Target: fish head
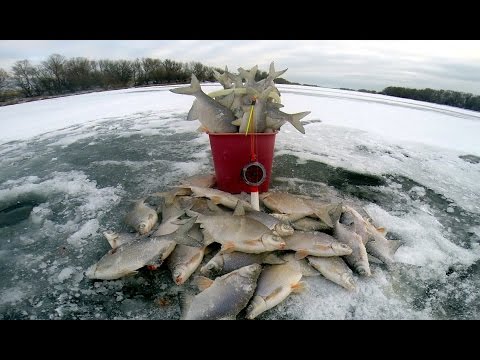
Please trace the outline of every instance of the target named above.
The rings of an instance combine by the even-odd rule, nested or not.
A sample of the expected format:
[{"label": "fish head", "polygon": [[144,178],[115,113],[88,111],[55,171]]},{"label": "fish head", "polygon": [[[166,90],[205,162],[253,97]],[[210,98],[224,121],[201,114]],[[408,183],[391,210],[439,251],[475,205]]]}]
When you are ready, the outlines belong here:
[{"label": "fish head", "polygon": [[138,226],[138,227],[137,231],[142,235],[143,235],[149,231],[149,225],[145,222],[141,222]]},{"label": "fish head", "polygon": [[262,267],[260,264],[256,264],[256,263],[244,267],[240,269],[239,270],[239,274],[244,277],[250,278],[254,278],[258,277],[262,269]]},{"label": "fish head", "polygon": [[262,235],[262,242],[267,250],[281,250],[285,249],[286,245],[285,241],[279,236],[271,234],[266,234]]},{"label": "fish head", "polygon": [[347,226],[352,226],[350,225],[354,224],[355,218],[352,212],[348,210],[346,211],[345,211],[340,215],[339,222]]},{"label": "fish head", "polygon": [[267,310],[267,305],[265,301],[262,297],[257,295],[256,297],[255,295],[247,308],[246,313],[246,318],[251,320],[252,319],[253,319],[262,313]]},{"label": "fish head", "polygon": [[371,272],[369,267],[368,264],[358,264],[356,267],[357,272],[361,275],[364,276],[371,276]]},{"label": "fish head", "polygon": [[332,243],[331,245],[331,249],[333,250],[335,254],[339,256],[348,255],[352,254],[352,249],[348,245],[341,243]]},{"label": "fish head", "polygon": [[281,223],[275,225],[275,233],[279,236],[288,236],[293,235],[294,231],[293,227],[287,224]]},{"label": "fish head", "polygon": [[343,283],[346,285],[349,290],[354,290],[356,289],[356,285],[355,281],[353,277],[350,273],[343,273],[342,276]]},{"label": "fish head", "polygon": [[174,282],[178,285],[180,285],[184,283],[186,279],[185,275],[187,271],[187,269],[185,265],[177,265],[173,270],[172,275]]},{"label": "fish head", "polygon": [[223,268],[224,262],[223,256],[215,256],[205,265],[200,269],[200,271],[203,275],[208,276],[212,276],[217,274],[220,273]]}]

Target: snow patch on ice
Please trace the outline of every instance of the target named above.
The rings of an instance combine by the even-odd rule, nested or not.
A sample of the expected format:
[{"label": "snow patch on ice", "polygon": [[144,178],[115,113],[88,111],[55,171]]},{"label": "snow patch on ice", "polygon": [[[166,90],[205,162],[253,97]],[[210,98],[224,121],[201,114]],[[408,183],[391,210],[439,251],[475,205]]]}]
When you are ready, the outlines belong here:
[{"label": "snow patch on ice", "polygon": [[58,281],[62,283],[67,279],[69,279],[75,271],[72,267],[66,267],[68,268],[64,268],[58,275]]}]

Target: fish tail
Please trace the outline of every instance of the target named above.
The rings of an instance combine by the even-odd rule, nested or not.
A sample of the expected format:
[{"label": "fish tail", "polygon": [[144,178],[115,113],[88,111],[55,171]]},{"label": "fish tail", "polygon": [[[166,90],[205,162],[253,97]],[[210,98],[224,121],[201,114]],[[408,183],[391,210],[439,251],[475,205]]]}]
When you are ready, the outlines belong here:
[{"label": "fish tail", "polygon": [[201,90],[200,84],[198,80],[194,74],[192,74],[191,83],[189,87],[184,87],[172,89],[170,89],[171,92],[179,94],[193,95],[194,94]]},{"label": "fish tail", "polygon": [[290,123],[299,131],[303,134],[305,134],[305,130],[300,120],[311,113],[310,111],[306,111],[308,112],[304,112],[293,114],[292,113],[291,118]]}]

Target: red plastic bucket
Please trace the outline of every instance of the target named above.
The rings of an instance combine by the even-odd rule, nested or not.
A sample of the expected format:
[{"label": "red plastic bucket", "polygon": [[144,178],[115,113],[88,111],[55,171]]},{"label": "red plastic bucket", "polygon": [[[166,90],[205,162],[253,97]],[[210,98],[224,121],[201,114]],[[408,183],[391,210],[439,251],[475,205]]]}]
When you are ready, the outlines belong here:
[{"label": "red plastic bucket", "polygon": [[258,162],[262,164],[266,171],[266,179],[258,188],[259,193],[268,191],[270,181],[276,133],[258,133],[245,135],[240,133],[210,133],[209,136],[218,189],[231,193],[252,192],[252,187],[246,184],[242,176],[242,171],[246,165],[252,162],[251,156],[252,150],[252,141],[254,141],[254,147]]}]

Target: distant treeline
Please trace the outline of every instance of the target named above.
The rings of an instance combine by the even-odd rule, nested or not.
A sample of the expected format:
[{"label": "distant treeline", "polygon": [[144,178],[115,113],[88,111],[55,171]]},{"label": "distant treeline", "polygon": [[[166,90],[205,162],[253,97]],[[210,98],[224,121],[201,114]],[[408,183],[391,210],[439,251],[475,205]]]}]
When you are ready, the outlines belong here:
[{"label": "distant treeline", "polygon": [[[58,54],[53,54],[36,66],[28,60],[20,60],[13,65],[10,73],[0,68],[0,102],[9,103],[14,103],[20,99],[31,99],[89,91],[104,90],[141,86],[164,84],[183,83],[189,82],[193,73],[202,82],[215,82],[213,70],[223,73],[223,69],[206,66],[199,62],[184,63],[169,59],[162,60],[153,58],[146,58],[131,60],[91,60],[83,57],[67,58]],[[267,77],[267,72],[258,70],[256,76],[257,81]],[[290,83],[284,79],[278,78],[277,80]]]},{"label": "distant treeline", "polygon": [[[83,57],[67,58],[58,54],[52,54],[44,61],[37,65],[31,64],[29,60],[19,60],[12,67],[10,73],[0,68],[0,103],[7,104],[16,102],[22,99],[33,99],[89,91],[105,90],[130,87],[189,82],[193,73],[201,82],[216,81],[213,75],[213,70],[223,73],[222,69],[206,66],[199,62],[192,62],[184,63],[169,59],[146,58],[131,60],[90,60]],[[416,89],[397,87],[388,87],[379,92],[362,89],[357,91],[381,94],[448,105],[472,110],[480,111],[480,97],[472,94],[448,90]],[[256,76],[257,81],[267,77],[267,72],[258,70]],[[281,84],[296,84],[282,78],[276,78],[275,82]]]},{"label": "distant treeline", "polygon": [[12,98],[25,97],[33,97],[65,94],[91,90],[103,90],[155,84],[183,83],[189,81],[192,73],[201,81],[215,81],[213,74],[213,68],[206,66],[199,62],[183,63],[168,59],[164,60],[149,58],[145,58],[133,60],[90,60],[83,57],[67,58],[61,55],[53,54],[36,66],[31,64],[29,60],[18,61],[12,66],[10,74],[0,68],[0,101],[5,101]]},{"label": "distant treeline", "polygon": [[428,88],[424,89],[418,89],[399,87],[388,87],[379,92],[369,90],[361,89],[357,91],[363,92],[386,95],[410,99],[457,107],[476,111],[480,111],[480,96],[469,93],[467,93],[449,90],[436,90]]}]

